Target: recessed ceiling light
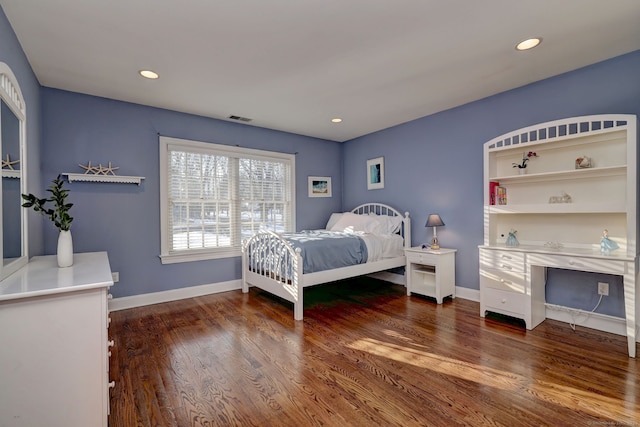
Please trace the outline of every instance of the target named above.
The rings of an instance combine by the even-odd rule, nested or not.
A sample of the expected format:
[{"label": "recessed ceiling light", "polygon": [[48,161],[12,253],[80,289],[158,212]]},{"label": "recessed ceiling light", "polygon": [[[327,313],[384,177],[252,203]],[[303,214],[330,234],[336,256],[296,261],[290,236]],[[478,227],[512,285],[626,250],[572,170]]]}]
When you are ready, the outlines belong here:
[{"label": "recessed ceiling light", "polygon": [[339,123],[343,121],[341,118],[334,118],[330,120],[332,121],[330,122],[335,123]]},{"label": "recessed ceiling light", "polygon": [[142,76],[149,79],[158,79],[159,77],[159,75],[153,71],[149,70],[140,70],[139,73]]},{"label": "recessed ceiling light", "polygon": [[522,51],[531,49],[537,46],[542,42],[542,38],[541,37],[537,37],[535,38],[530,38],[522,41],[516,45],[516,50]]}]

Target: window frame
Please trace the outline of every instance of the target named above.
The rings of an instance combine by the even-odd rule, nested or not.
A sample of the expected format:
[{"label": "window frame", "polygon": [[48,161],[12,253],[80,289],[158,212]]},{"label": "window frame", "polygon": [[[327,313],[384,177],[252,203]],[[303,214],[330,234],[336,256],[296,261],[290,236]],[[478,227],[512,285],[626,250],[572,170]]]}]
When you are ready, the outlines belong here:
[{"label": "window frame", "polygon": [[171,220],[169,206],[169,172],[168,164],[170,152],[183,150],[187,152],[193,152],[202,154],[244,158],[267,161],[285,162],[289,164],[290,170],[290,202],[291,210],[290,231],[294,231],[296,227],[296,196],[295,155],[291,154],[198,141],[175,138],[171,137],[159,136],[160,183],[159,187],[160,195],[160,223],[161,251],[160,256],[162,264],[167,264],[225,258],[241,256],[241,248],[233,246],[227,249],[216,248],[183,250],[175,252],[171,250],[170,238],[171,234],[169,228]]}]

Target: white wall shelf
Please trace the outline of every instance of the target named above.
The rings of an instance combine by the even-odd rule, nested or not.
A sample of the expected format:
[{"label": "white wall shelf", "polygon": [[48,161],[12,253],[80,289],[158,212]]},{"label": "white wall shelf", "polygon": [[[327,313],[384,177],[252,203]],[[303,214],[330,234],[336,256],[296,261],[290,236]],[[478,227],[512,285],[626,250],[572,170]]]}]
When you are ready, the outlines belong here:
[{"label": "white wall shelf", "polygon": [[94,174],[67,173],[62,173],[62,175],[67,177],[67,178],[70,183],[75,181],[82,182],[90,182],[111,183],[134,184],[140,185],[142,181],[146,177],[132,176],[102,175]]},{"label": "white wall shelf", "polygon": [[2,177],[5,178],[20,178],[20,170],[4,170],[3,168],[2,173]]}]

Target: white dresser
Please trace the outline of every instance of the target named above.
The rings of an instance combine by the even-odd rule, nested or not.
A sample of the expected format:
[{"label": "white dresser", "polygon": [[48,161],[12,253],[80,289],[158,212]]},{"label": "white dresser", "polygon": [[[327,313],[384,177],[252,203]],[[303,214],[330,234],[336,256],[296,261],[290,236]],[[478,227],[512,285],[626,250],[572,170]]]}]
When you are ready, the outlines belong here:
[{"label": "white dresser", "polygon": [[113,284],[107,252],[75,254],[73,267],[58,268],[55,256],[34,257],[26,266],[0,283],[0,427],[25,426],[72,427],[77,426],[108,427],[109,399],[108,361],[109,347],[114,343],[108,341],[108,288]]}]

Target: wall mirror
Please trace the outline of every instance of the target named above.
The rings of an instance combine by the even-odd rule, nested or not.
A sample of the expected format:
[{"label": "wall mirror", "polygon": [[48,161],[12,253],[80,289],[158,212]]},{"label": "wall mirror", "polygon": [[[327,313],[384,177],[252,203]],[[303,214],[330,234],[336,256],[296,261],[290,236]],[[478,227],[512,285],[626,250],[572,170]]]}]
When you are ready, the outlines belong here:
[{"label": "wall mirror", "polygon": [[26,140],[26,111],[24,101],[16,79],[11,70],[5,63],[0,62],[0,151],[2,155],[2,184],[0,188],[0,220],[2,224],[2,243],[0,250],[3,261],[0,265],[0,281],[27,263],[26,209],[22,208],[21,194],[26,192],[25,166]]}]

